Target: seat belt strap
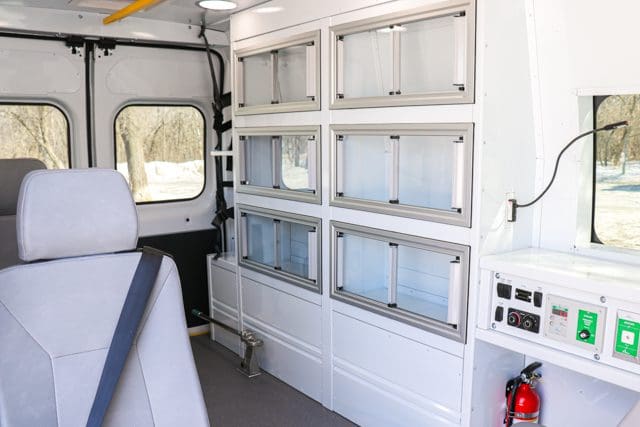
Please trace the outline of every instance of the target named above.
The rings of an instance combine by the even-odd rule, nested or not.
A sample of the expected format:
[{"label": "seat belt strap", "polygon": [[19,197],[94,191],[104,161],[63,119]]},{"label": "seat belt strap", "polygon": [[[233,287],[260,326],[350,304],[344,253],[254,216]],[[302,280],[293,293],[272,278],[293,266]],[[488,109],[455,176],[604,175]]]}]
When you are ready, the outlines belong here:
[{"label": "seat belt strap", "polygon": [[138,329],[152,289],[156,281],[163,258],[163,253],[152,248],[144,247],[125,300],[108,352],[91,410],[87,422],[86,427],[101,427],[114,393]]}]

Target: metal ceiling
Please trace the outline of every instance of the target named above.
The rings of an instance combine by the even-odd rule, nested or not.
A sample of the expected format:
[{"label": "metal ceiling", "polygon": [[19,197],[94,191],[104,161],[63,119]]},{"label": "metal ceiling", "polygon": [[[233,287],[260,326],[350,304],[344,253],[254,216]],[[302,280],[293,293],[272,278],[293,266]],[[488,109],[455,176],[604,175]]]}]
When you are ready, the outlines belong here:
[{"label": "metal ceiling", "polygon": [[[270,0],[233,0],[239,5],[236,9],[229,11],[215,11],[203,9],[196,5],[196,0],[162,0],[156,5],[145,11],[138,12],[134,16],[141,18],[156,20],[199,25],[204,17],[208,28],[221,31],[227,31],[229,27],[229,19],[232,14],[267,2]],[[80,12],[90,12],[108,15],[130,4],[133,0],[2,0],[2,6],[19,6],[65,10]]]}]

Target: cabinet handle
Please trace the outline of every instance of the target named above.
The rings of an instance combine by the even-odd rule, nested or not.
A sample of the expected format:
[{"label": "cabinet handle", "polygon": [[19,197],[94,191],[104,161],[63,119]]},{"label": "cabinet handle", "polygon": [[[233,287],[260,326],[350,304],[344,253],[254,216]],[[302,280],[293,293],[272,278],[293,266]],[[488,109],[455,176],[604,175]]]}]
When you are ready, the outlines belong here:
[{"label": "cabinet handle", "polygon": [[315,43],[311,43],[306,45],[306,96],[312,100],[315,100],[316,94],[316,47]]},{"label": "cabinet handle", "polygon": [[238,61],[236,61],[236,91],[235,96],[236,100],[235,101],[237,106],[240,107],[244,106],[245,101],[244,96],[244,63],[242,58],[238,58]]},{"label": "cabinet handle", "polygon": [[307,141],[307,155],[308,177],[308,189],[317,192],[317,143],[315,137],[310,137]]},{"label": "cabinet handle", "polygon": [[398,266],[398,245],[394,243],[389,243],[389,270],[388,293],[388,306],[392,308],[397,307],[397,288]]},{"label": "cabinet handle", "polygon": [[336,195],[343,195],[344,175],[344,167],[345,163],[344,154],[344,137],[340,135],[336,135],[336,160],[335,158],[336,165],[335,177],[336,187]]},{"label": "cabinet handle", "polygon": [[459,259],[450,262],[449,280],[448,299],[447,323],[451,325],[457,326],[460,321],[461,298],[462,286],[462,265]]},{"label": "cabinet handle", "polygon": [[344,285],[344,255],[345,257],[344,248],[344,238],[339,231],[335,238],[336,246],[335,255],[334,253],[336,268],[336,281],[335,286],[336,290],[342,290]]},{"label": "cabinet handle", "polygon": [[247,169],[246,146],[246,137],[240,136],[238,139],[238,162],[239,168],[238,172],[240,184],[247,184]]},{"label": "cabinet handle", "polygon": [[272,187],[277,189],[280,188],[281,177],[282,157],[282,144],[280,136],[273,136],[272,139]]},{"label": "cabinet handle", "polygon": [[271,78],[272,83],[271,85],[272,93],[271,97],[272,99],[271,104],[278,104],[280,100],[279,92],[278,67],[278,51],[272,51],[270,56],[271,58]]},{"label": "cabinet handle", "polygon": [[336,39],[336,77],[335,75],[336,83],[336,98],[340,99],[344,97],[344,42],[342,36],[338,36]]},{"label": "cabinet handle", "polygon": [[241,214],[240,219],[240,224],[241,246],[241,255],[244,260],[248,257],[248,241],[247,230],[248,232],[247,218],[246,214]]},{"label": "cabinet handle", "polygon": [[467,171],[465,169],[465,162],[466,164],[465,153],[466,149],[464,140],[461,136],[459,140],[454,141],[453,146],[452,182],[451,205],[452,209],[458,210],[460,213],[465,206],[465,191],[466,183],[465,183]]},{"label": "cabinet handle", "polygon": [[454,44],[454,68],[453,85],[458,87],[462,91],[466,83],[467,71],[467,18],[465,13],[459,13],[453,16]]},{"label": "cabinet handle", "polygon": [[400,136],[390,136],[389,140],[390,152],[386,159],[388,163],[387,168],[389,175],[389,186],[388,190],[389,202],[395,204],[399,203],[399,148]]},{"label": "cabinet handle", "polygon": [[392,31],[391,35],[392,37],[392,47],[393,51],[392,55],[393,65],[393,86],[390,94],[401,94],[401,33],[397,31]]},{"label": "cabinet handle", "polygon": [[281,258],[281,246],[280,233],[281,221],[274,219],[273,223],[274,243],[274,267],[276,270],[280,270],[282,261]]},{"label": "cabinet handle", "polygon": [[315,281],[317,281],[317,234],[316,230],[308,231],[308,279]]}]

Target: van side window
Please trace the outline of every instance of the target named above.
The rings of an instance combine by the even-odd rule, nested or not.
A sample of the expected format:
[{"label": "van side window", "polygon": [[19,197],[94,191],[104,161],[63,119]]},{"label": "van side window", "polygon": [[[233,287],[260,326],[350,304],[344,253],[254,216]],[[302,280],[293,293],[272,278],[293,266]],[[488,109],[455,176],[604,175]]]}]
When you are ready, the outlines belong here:
[{"label": "van side window", "polygon": [[0,104],[0,158],[6,159],[17,158],[35,158],[44,162],[48,169],[61,169],[70,167],[69,128],[69,124],[66,116],[58,107],[48,104]]},{"label": "van side window", "polygon": [[640,223],[638,219],[638,209],[640,205],[640,135],[634,131],[640,124],[640,94],[624,95],[598,96],[594,97],[594,126],[598,127],[620,120],[628,120],[630,126],[609,132],[600,132],[594,136],[594,184],[592,242],[612,246],[633,249],[640,249]]},{"label": "van side window", "polygon": [[194,106],[156,105],[131,105],[122,109],[117,116],[115,122],[116,168],[127,179],[136,203],[186,200],[198,197],[204,189],[205,181],[204,157],[205,145],[205,122],[203,114]]}]

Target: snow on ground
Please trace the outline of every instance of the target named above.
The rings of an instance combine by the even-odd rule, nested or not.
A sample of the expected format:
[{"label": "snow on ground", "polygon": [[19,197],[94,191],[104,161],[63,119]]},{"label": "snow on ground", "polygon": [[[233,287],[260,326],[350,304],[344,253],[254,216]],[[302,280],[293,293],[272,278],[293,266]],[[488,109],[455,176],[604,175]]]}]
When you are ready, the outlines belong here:
[{"label": "snow on ground", "polygon": [[[204,162],[200,160],[179,163],[156,161],[145,163],[145,169],[148,185],[146,191],[141,194],[133,195],[137,202],[148,201],[173,200],[180,199],[187,199],[195,197],[202,191],[204,184]],[[128,180],[128,174],[127,163],[117,163],[117,169]]]},{"label": "snow on ground", "polygon": [[625,174],[621,175],[621,165],[613,166],[596,165],[596,204],[595,227],[597,235],[603,243],[615,246],[640,249],[640,161],[629,161],[627,165]]}]

